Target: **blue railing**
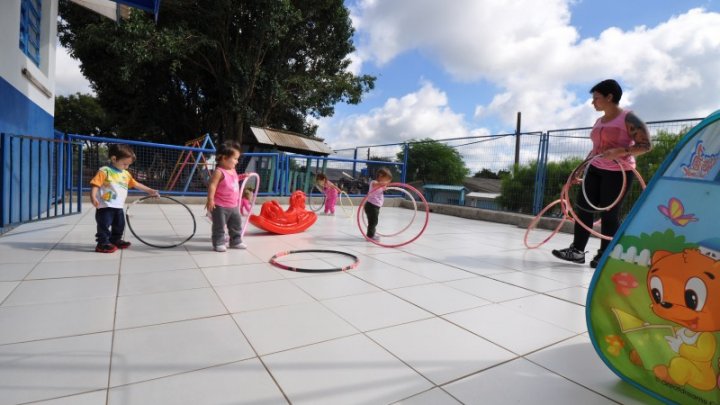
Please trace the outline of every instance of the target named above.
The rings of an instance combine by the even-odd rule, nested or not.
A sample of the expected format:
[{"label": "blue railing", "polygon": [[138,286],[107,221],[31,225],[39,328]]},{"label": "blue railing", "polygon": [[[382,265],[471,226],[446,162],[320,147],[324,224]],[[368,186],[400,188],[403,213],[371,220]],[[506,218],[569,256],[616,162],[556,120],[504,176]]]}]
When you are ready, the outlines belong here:
[{"label": "blue railing", "polygon": [[79,213],[82,208],[81,188],[79,186],[82,182],[82,163],[81,144],[66,140],[2,133],[0,137],[0,171],[0,234],[19,224]]}]

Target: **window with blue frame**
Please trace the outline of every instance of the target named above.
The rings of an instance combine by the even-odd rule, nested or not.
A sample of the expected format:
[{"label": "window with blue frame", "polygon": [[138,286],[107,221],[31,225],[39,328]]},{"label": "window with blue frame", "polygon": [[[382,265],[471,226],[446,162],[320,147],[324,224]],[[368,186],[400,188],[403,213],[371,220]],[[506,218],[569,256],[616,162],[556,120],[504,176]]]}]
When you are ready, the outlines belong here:
[{"label": "window with blue frame", "polygon": [[20,33],[19,44],[20,48],[38,67],[40,63],[40,32],[42,0],[21,0]]}]

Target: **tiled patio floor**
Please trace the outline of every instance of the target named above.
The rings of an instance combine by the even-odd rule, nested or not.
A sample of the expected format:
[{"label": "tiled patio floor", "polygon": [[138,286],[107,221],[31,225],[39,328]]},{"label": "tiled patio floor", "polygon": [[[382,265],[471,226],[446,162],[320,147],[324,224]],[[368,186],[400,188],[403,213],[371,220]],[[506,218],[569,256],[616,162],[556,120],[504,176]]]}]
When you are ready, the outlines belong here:
[{"label": "tiled patio floor", "polygon": [[[135,241],[130,249],[110,254],[93,253],[94,209],[78,215],[20,226],[0,238],[0,405],[30,403],[59,405],[142,404],[460,404],[648,404],[656,401],[623,382],[601,363],[588,338],[585,321],[585,298],[592,274],[589,267],[556,262],[548,252],[554,246],[567,246],[569,235],[560,235],[540,250],[526,250],[522,243],[523,230],[516,227],[433,214],[427,231],[416,242],[399,249],[380,248],[363,240],[355,224],[347,218],[322,216],[306,233],[268,236],[252,228],[245,239],[249,249],[215,253],[209,249],[209,223],[198,220],[198,235],[181,247],[167,250],[150,248]],[[337,249],[358,255],[360,267],[345,273],[306,274],[279,270],[266,263],[278,251],[311,248]],[[308,267],[337,263],[338,257],[320,254],[299,264]],[[384,208],[380,218],[392,218],[398,208]],[[198,204],[192,208],[199,218],[203,208]]]}]

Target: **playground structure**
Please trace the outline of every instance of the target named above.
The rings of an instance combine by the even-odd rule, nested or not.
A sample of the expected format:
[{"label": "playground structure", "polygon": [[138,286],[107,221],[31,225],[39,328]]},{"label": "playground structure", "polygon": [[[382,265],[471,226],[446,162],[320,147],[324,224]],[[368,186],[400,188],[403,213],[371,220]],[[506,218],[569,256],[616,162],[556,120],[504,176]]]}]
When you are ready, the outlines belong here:
[{"label": "playground structure", "polygon": [[[185,181],[183,189],[183,192],[187,192],[193,180],[194,174],[200,169],[200,177],[204,184],[206,184],[214,167],[214,157],[206,157],[202,150],[189,150],[182,150],[179,156],[165,187],[166,191],[174,190],[176,183],[182,179]],[[199,149],[216,149],[209,134],[186,141],[184,146]]]}]

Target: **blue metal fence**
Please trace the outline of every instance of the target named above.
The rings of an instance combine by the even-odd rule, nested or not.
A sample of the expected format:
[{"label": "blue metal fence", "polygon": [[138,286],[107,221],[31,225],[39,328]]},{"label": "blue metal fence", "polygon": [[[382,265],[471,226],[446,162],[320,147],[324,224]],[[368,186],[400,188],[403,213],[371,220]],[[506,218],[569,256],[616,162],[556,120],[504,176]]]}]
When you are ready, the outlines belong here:
[{"label": "blue metal fence", "polygon": [[59,139],[45,138],[4,133],[0,133],[0,218],[0,233],[4,233],[16,225],[60,216],[79,213],[82,208],[81,190],[79,186],[82,182],[82,154],[80,153],[82,145],[76,142]]}]

